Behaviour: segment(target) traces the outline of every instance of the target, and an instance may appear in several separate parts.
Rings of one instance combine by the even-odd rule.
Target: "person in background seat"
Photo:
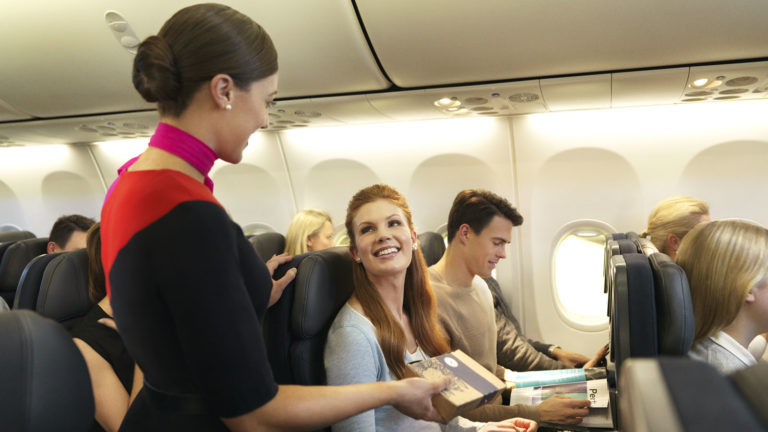
[[[324,361],[328,384],[335,385],[389,381],[406,377],[406,363],[417,361],[448,352],[449,347],[437,323],[435,299],[426,274],[426,265],[419,248],[410,210],[404,197],[392,187],[378,184],[362,189],[353,196],[349,204],[345,223],[350,240],[350,252],[355,261],[353,272],[354,291],[351,297],[344,305],[331,325],[325,350]],[[333,432],[378,431],[452,431],[495,430],[532,431],[536,429],[536,422],[524,419],[510,419],[500,424],[471,422],[461,417],[455,418],[445,426],[412,419],[401,414],[391,407],[381,407],[352,417],[333,426]]]
[[[694,343],[689,353],[690,357],[709,363],[725,374],[756,364],[757,360],[746,348],[755,337],[768,331],[768,229],[748,222],[735,220],[720,220],[699,224],[685,236],[680,246],[676,262],[685,272],[688,278],[694,312],[695,330]]]
[[[677,251],[684,236],[699,223],[710,220],[708,203],[698,199],[686,196],[677,196],[663,200],[653,209],[648,218],[647,228],[641,233],[639,237],[650,237],[651,241],[659,251],[666,254],[675,261]]]
[[[298,213],[292,220],[288,228],[286,235],[286,247],[284,253],[288,255],[297,255],[312,251],[322,250],[334,246],[333,241],[333,228],[330,215],[325,211],[317,209],[305,209]]]
[[[80,215],[74,214],[59,217],[53,225],[49,237],[49,241],[46,248],[47,254],[78,250],[86,247],[86,232],[96,223],[93,219]]]
[[[87,249],[89,262],[88,277],[89,296],[94,305],[91,309],[74,327],[71,332],[75,343],[80,350],[87,364],[94,395],[95,420],[90,431],[117,431],[130,405],[143,385],[143,374],[126,349],[112,319],[112,309],[106,293],[105,278],[101,260],[101,242],[100,227],[97,222],[87,231]]]

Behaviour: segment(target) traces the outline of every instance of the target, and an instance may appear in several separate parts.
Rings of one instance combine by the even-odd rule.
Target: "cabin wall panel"
[[[763,168],[768,161],[768,124],[763,120],[768,112],[767,101],[743,101],[559,113],[537,114],[511,118],[521,210],[526,219],[521,231],[522,239],[523,296],[525,304],[515,308],[524,318],[523,322],[529,336],[589,354],[607,341],[607,331],[588,333],[570,328],[555,311],[551,274],[553,250],[557,240],[554,235],[563,222],[582,218],[599,219],[621,231],[643,232],[649,212],[662,199],[684,193],[709,201],[713,218],[734,217],[749,218],[768,227],[768,216],[757,191],[765,190],[768,180]]]
[[[75,213],[98,219],[104,195],[104,191],[99,174],[86,146],[47,145],[39,146],[0,148],[0,223],[10,223],[32,232],[39,237],[47,236],[54,221],[61,215]]]

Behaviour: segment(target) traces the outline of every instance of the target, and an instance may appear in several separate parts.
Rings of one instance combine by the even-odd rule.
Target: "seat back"
[[[92,305],[88,295],[88,256],[85,248],[76,251],[59,254],[46,266],[41,283],[36,306],[36,311],[42,315],[50,318],[64,325],[67,329],[71,329],[77,320],[86,314]]]
[[[47,265],[61,253],[55,253],[53,254],[46,254],[38,256],[32,259],[23,270],[21,277],[17,286],[16,295],[14,300],[13,309],[24,309],[35,310],[44,272]]]
[[[0,393],[0,423],[2,430],[27,432],[70,431],[87,431],[93,422],[94,404],[90,380],[85,361],[69,335],[60,325],[33,312],[23,310],[0,313],[0,382],[2,386]]]
[[[0,243],[3,243],[11,241],[15,241],[34,238],[36,237],[32,232],[26,231],[7,230],[5,231],[0,231]]]
[[[0,263],[0,294],[10,306],[14,303],[15,292],[24,269],[29,262],[35,257],[46,253],[46,247],[48,242],[48,238],[34,238],[30,239],[20,240],[12,244],[5,252]]]
[[[323,359],[324,349],[328,330],[338,312],[353,292],[352,270],[354,262],[346,247],[335,247],[310,254],[299,264],[295,284],[295,295],[291,317],[291,332],[293,339],[290,350],[291,364],[296,383],[302,385],[321,385],[325,383],[325,373]]]
[[[715,430],[726,430],[753,431],[768,430],[768,416],[765,409],[765,403],[756,406],[737,384],[742,377],[725,377],[709,364],[684,357],[660,357],[656,359],[632,359],[625,364],[619,382],[621,422],[620,430],[629,432],[664,431],[673,432]],[[768,385],[768,365],[763,364],[741,371],[761,394],[765,402]]]
[[[654,282],[654,291],[656,310],[659,350],[659,355],[685,355],[692,345],[695,331],[693,309],[687,277],[683,269],[673,262],[669,256],[656,252],[649,256]]]
[[[256,234],[248,238],[249,241],[253,246],[260,258],[265,262],[269,260],[272,256],[281,254],[285,249],[285,238],[282,234],[275,232],[265,232]]]
[[[654,357],[658,355],[658,339],[656,325],[656,312],[653,277],[650,263],[646,255],[635,253],[612,256],[611,263],[611,271],[613,283],[612,312],[610,319],[610,361],[615,363],[615,370],[619,372],[623,362],[630,357]]]
[[[418,234],[418,239],[425,262],[428,267],[438,262],[444,253],[446,248],[444,239],[440,234],[428,231]]]

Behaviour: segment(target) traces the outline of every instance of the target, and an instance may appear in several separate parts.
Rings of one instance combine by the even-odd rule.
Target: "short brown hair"
[[[454,200],[449,213],[447,228],[447,241],[451,242],[462,224],[468,224],[475,233],[480,234],[496,215],[501,216],[509,220],[515,227],[523,224],[523,217],[506,199],[486,190],[480,189],[465,189],[458,193]]]
[[[166,22],[156,36],[150,36],[139,45],[133,66],[133,85],[146,101],[158,103],[159,114],[177,117],[184,112],[195,92],[205,83],[220,73],[229,75],[237,87],[244,90],[252,83],[277,73],[277,52],[270,37],[262,27],[247,16],[225,5],[209,3],[194,5],[181,9]]]

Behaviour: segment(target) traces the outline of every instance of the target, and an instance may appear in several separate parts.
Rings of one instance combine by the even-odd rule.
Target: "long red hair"
[[[414,252],[411,262],[406,272],[403,308],[408,317],[417,343],[430,357],[449,352],[449,346],[438,324],[436,302],[427,274],[427,268],[419,245]],[[405,332],[384,303],[382,297],[370,281],[362,264],[355,264],[353,270],[354,294],[360,303],[366,315],[371,321],[376,329],[379,343],[390,371],[398,378],[404,378],[406,370],[404,356],[406,345]],[[355,234],[353,226],[353,220],[360,208],[364,205],[381,199],[386,200],[399,207],[405,216],[410,230],[414,231],[412,214],[404,197],[396,190],[389,185],[377,184],[358,191],[349,202],[345,224],[351,244],[355,245]]]

